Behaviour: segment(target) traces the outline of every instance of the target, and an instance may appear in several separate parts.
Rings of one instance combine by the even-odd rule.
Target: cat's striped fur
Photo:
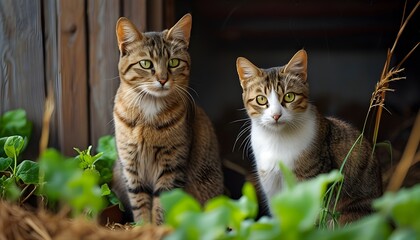
[[[335,118],[330,117],[324,118],[309,101],[309,87],[307,81],[307,56],[306,51],[300,49],[285,66],[266,69],[258,68],[245,58],[237,58],[237,69],[243,91],[243,102],[251,121],[251,144],[258,174],[259,181],[265,194],[269,198],[282,189],[282,175],[278,166],[280,160],[293,170],[299,180],[312,178],[322,173],[326,173],[334,169],[339,169],[355,141],[359,137],[360,133],[348,124]],[[371,212],[371,201],[382,194],[382,184],[379,164],[376,158],[372,153],[372,148],[365,138],[362,143],[356,145],[344,167],[344,183],[337,209],[341,215],[338,221],[342,224],[353,221]]]
[[[118,154],[118,160],[114,169],[114,189],[135,221],[140,221],[161,224],[163,220],[163,214],[160,204],[159,196],[161,192],[177,188],[182,188],[195,197],[202,204],[211,198],[223,192],[223,177],[217,139],[210,121],[202,109],[196,105],[188,92],[188,86],[190,70],[190,57],[187,51],[189,43],[191,26],[191,15],[187,14],[174,25],[171,29],[160,32],[151,32],[141,33],[127,18],[120,18],[117,24],[116,31],[120,53],[119,70],[121,82],[115,97],[114,114],[115,132]]]

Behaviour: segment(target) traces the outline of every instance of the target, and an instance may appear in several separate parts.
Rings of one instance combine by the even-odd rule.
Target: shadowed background
[[[67,155],[75,155],[73,147],[84,149],[89,145],[95,145],[100,136],[113,133],[112,113],[113,99],[119,83],[117,65],[119,56],[115,35],[115,23],[120,16],[126,16],[143,31],[156,31],[171,27],[178,19],[188,12],[193,14],[193,26],[190,48],[192,61],[191,86],[199,94],[194,96],[199,104],[206,110],[216,127],[225,164],[227,189],[233,197],[239,196],[242,183],[245,178],[252,179],[252,159],[240,145],[244,139],[239,139],[234,150],[234,143],[243,123],[235,121],[246,118],[241,97],[241,90],[235,67],[236,57],[244,56],[260,67],[266,68],[285,64],[297,50],[304,48],[308,53],[308,79],[310,87],[310,98],[323,114],[339,117],[361,129],[368,107],[371,94],[380,76],[386,57],[387,49],[392,46],[400,25],[404,6],[404,1],[345,1],[323,0],[314,1],[236,0],[152,0],[91,0],[0,0],[0,113],[17,108],[23,108],[27,111],[29,119],[34,122],[34,131],[27,154],[36,157],[42,122],[43,105],[50,83],[53,88],[56,106],[51,125],[50,146],[57,148]],[[400,75],[408,78],[390,85],[397,91],[387,94],[386,107],[392,114],[385,113],[382,118],[379,141],[390,140],[394,149],[392,159],[380,150],[385,180],[400,157],[405,145],[420,104],[420,91],[419,70],[420,55],[417,50],[402,66],[407,69]],[[394,61],[396,65],[420,39],[419,13],[415,14],[398,43]],[[409,186],[418,181],[415,174],[410,174],[405,184]],[[408,1],[409,11],[418,1]],[[418,168],[418,164],[412,168],[412,173]]]

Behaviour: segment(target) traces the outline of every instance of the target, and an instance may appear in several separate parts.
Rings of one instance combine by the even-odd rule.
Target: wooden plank
[[[57,0],[43,0],[44,25],[43,27],[44,37],[44,51],[45,77],[47,88],[46,87],[47,94],[54,94],[55,106],[55,110],[53,113],[50,124],[49,147],[60,149],[61,145],[59,135],[59,130],[63,127],[61,122],[57,121],[60,115],[60,106],[62,106],[61,95],[62,90],[60,78],[59,67],[60,60],[58,57],[58,50],[57,13]],[[52,93],[48,92],[51,84],[53,91]]]
[[[41,9],[41,4],[40,0],[27,1],[23,0],[2,0],[0,3],[0,91],[0,113],[17,108],[22,108],[26,110],[28,118],[33,122],[34,128],[28,151],[31,157],[37,156],[38,142],[41,130],[42,123],[43,105],[45,99],[44,72],[43,57]]]
[[[97,0],[88,1],[89,38],[89,72],[90,94],[90,135],[91,144],[96,145],[98,138],[107,134],[113,134],[113,125],[112,116],[114,96],[119,85],[118,66],[119,55],[115,32],[115,25],[119,17],[120,9],[120,5],[118,1]]]
[[[146,0],[123,0],[123,15],[132,21],[140,31],[144,32],[144,31],[148,30],[147,25],[147,5]]]
[[[74,155],[73,146],[84,150],[88,145],[89,141],[88,136],[88,119],[87,64],[86,21],[85,0],[60,0],[58,3],[58,17],[59,27],[58,43],[59,53],[59,72],[61,72],[61,103],[55,109],[59,112],[58,120],[62,124],[59,130],[60,147],[63,153],[67,155]]]

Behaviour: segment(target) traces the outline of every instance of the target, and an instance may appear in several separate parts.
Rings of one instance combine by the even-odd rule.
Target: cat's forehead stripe
[[[146,35],[147,37],[145,43],[145,45],[147,48],[151,58],[155,58],[155,57],[159,59],[165,57],[163,56],[168,56],[167,47],[166,47],[162,37],[161,34],[157,33],[150,33]]]

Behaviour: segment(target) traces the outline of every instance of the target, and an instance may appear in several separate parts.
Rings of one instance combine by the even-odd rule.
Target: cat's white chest
[[[252,143],[254,155],[255,155],[258,169],[262,171],[269,171],[278,170],[279,162],[283,162],[288,168],[292,169],[294,165],[294,161],[300,151],[299,147],[297,147],[298,142],[288,141],[279,137],[275,133],[262,131],[258,129],[253,128],[252,135]]]
[[[141,102],[141,106],[140,107],[144,117],[149,120],[152,120],[157,114],[161,112],[164,107],[164,103],[160,100],[158,99],[154,99],[146,98]]]
[[[315,134],[315,118],[309,118],[307,122],[302,127],[292,134],[286,136],[281,134],[281,132],[271,131],[253,122],[251,133],[251,142],[260,181],[264,191],[269,199],[282,189],[282,175],[279,168],[279,163],[281,162],[291,170],[293,170],[296,162],[301,154],[312,144]]]

